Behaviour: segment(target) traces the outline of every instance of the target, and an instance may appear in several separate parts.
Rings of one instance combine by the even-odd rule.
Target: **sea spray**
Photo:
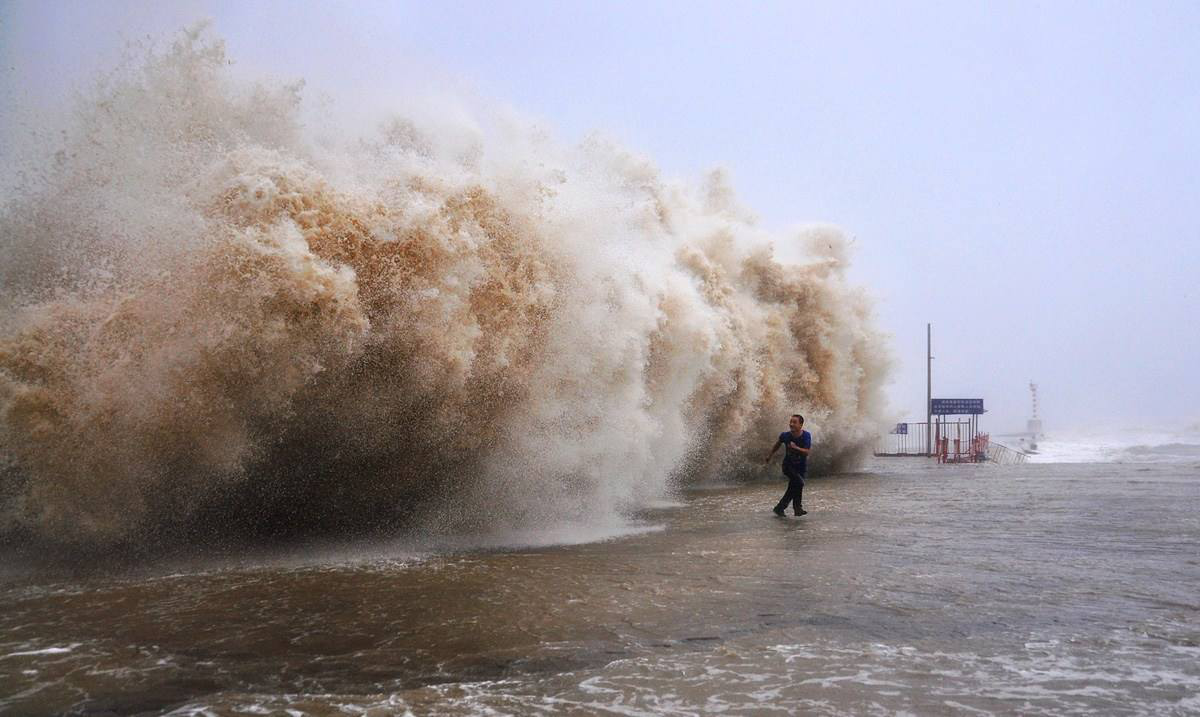
[[[790,413],[803,412],[815,434],[814,471],[847,466],[869,446],[884,418],[882,390],[889,360],[864,295],[845,283],[844,239],[826,227],[774,236],[757,226],[720,171],[694,186],[664,180],[652,163],[598,136],[568,147],[503,112],[450,122],[391,117],[376,135],[331,147],[304,139],[300,85],[246,86],[230,76],[223,46],[197,30],[109,75],[79,106],[50,163],[5,199],[0,221],[4,284],[0,304],[0,532],[11,540],[106,547],[188,540],[428,529],[452,530],[611,523],[681,484],[749,475]],[[776,261],[772,244],[802,241],[810,259],[796,266]]]

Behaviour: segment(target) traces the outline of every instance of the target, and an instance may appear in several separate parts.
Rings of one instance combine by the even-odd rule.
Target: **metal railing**
[[[921,422],[903,424],[905,433],[893,432],[878,438],[874,450],[874,455],[884,457],[933,456],[943,463],[981,462],[986,461],[1002,465],[1022,464],[1028,462],[1028,456],[1023,452],[990,440],[987,433],[974,433],[975,425],[970,421],[937,421],[934,425],[935,436],[932,455],[929,451],[928,436],[929,424]]]
[[[874,450],[875,456],[929,456],[928,427],[927,422],[900,424],[906,428],[906,433],[890,433],[879,438],[876,443]]]
[[[874,455],[886,457],[938,455],[947,451],[949,444],[941,445],[947,441],[953,442],[955,453],[966,452],[973,439],[973,424],[969,421],[935,421],[934,425],[935,439],[932,443],[932,455],[929,437],[929,424],[925,422],[914,422],[899,424],[907,429],[905,433],[892,432],[879,438],[875,444]]]
[[[987,447],[987,457],[989,461],[1002,465],[1014,465],[1026,463],[1029,457],[1024,453],[996,442],[990,441]]]

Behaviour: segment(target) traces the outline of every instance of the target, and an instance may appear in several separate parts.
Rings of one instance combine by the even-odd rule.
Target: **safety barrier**
[[[876,443],[874,454],[881,457],[927,456],[935,457],[939,463],[975,463],[990,462],[1006,465],[1026,463],[1028,459],[1027,454],[991,440],[988,433],[972,433],[975,426],[971,421],[939,421],[934,424],[933,453],[928,453],[928,424],[923,422],[900,424],[904,429],[903,433],[896,431],[880,438]]]
[[[995,442],[990,442],[986,451],[987,459],[992,462],[1002,465],[1013,465],[1027,463],[1028,457],[1025,453]]]

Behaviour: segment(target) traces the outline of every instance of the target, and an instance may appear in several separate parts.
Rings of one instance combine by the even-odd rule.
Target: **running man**
[[[791,501],[796,516],[806,515],[807,511],[802,508],[802,495],[807,457],[811,449],[811,434],[803,429],[804,417],[795,413],[789,420],[789,431],[781,433],[764,463],[768,464],[780,445],[784,445],[786,448],[781,470],[789,480],[787,490],[780,501],[772,511],[779,516],[784,516],[786,507]]]

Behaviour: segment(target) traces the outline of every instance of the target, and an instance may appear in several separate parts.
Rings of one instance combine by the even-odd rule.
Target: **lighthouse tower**
[[[1036,383],[1030,381],[1029,386],[1031,392],[1032,402],[1032,416],[1027,422],[1027,432],[1034,441],[1043,437],[1042,422],[1038,415],[1038,406],[1037,387]]]

